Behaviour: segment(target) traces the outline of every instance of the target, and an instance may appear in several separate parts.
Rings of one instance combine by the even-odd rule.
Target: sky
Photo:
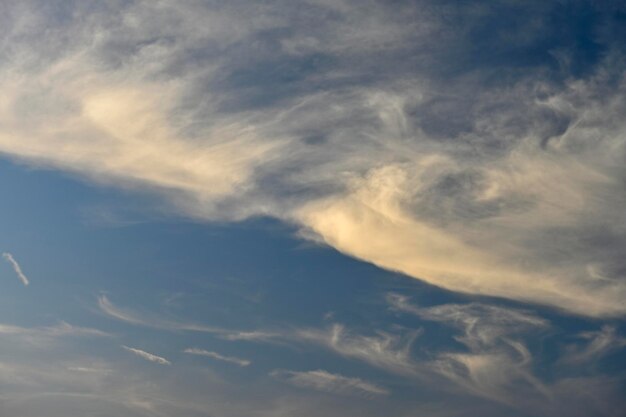
[[[274,0],[27,0],[0,3],[0,417],[381,417],[588,417],[623,417],[626,404],[626,7],[622,1]]]

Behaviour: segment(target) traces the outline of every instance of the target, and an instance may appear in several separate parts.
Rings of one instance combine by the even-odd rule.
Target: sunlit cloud
[[[585,316],[621,316],[626,312],[622,254],[626,241],[623,225],[623,166],[618,157],[624,149],[624,83],[620,77],[619,53],[607,53],[588,77],[555,83],[539,69],[513,73],[506,87],[484,81],[490,68],[476,68],[476,76],[439,80],[432,69],[452,65],[432,50],[465,50],[465,37],[445,29],[450,10],[430,6],[369,4],[366,12],[350,3],[314,2],[306,24],[285,32],[292,7],[178,5],[166,0],[157,6],[142,2],[128,2],[118,13],[126,18],[112,19],[98,11],[43,34],[37,25],[5,28],[13,56],[2,64],[0,153],[33,165],[64,170],[95,182],[161,195],[171,211],[206,220],[238,220],[254,216],[271,216],[297,226],[304,237],[320,241],[348,255],[449,290],[495,296],[547,305]],[[268,61],[301,67],[303,73],[278,89],[269,74],[267,83],[250,81],[250,70],[265,68]],[[335,64],[323,69],[303,68],[298,60],[320,54]],[[274,32],[281,33],[268,50],[249,47]],[[408,50],[424,61],[420,70],[403,64]],[[34,6],[29,15],[45,23],[47,18]],[[39,54],[42,36],[55,47]],[[477,23],[463,17],[459,32]],[[370,82],[364,82],[363,63],[367,74],[379,74]],[[611,250],[590,242],[613,241]],[[375,58],[383,50],[390,60]]]
[[[15,259],[11,253],[6,252],[2,254],[3,258],[9,263],[10,263],[18,277],[23,284],[24,286],[28,286],[30,282],[29,281],[28,277],[24,274],[20,265]]]
[[[230,256],[247,264],[241,269],[224,267],[230,258],[209,263],[215,247],[190,241],[167,253],[168,242],[151,242],[145,256],[168,253],[149,283],[133,257],[117,282],[100,279],[109,267],[67,264],[67,252],[56,248],[46,256],[50,301],[36,291],[6,292],[5,314],[23,321],[0,325],[3,360],[0,364],[0,415],[82,414],[133,416],[405,416],[499,416],[519,413],[540,416],[612,416],[623,408],[624,374],[617,364],[626,345],[622,320],[626,315],[626,165],[626,92],[623,8],[616,3],[483,1],[477,2],[314,0],[191,2],[26,0],[6,3],[0,17],[0,156],[18,180],[24,172],[12,164],[41,170],[56,185],[75,180],[97,185],[125,191],[105,194],[115,207],[138,203],[131,216],[145,220],[149,214],[214,225],[244,221],[282,223],[281,240],[293,237],[334,250],[316,253],[324,267],[341,274],[347,256],[391,272],[342,281],[309,293],[300,291],[316,279],[315,270],[304,264],[309,281],[278,282],[299,274],[291,269],[254,269],[243,252],[247,245],[234,245]],[[100,295],[79,326],[61,322],[48,326],[28,325],[41,317],[61,317],[45,309],[99,290],[104,282],[127,297],[125,306],[112,295]],[[272,281],[254,281],[263,297],[250,296],[244,307],[231,300],[242,294],[190,293],[189,283],[241,274],[255,278],[276,273]],[[133,233],[163,226],[122,217],[99,207],[81,210],[106,225],[122,226]],[[136,332],[147,335],[164,351],[185,355],[182,363],[119,343]],[[31,239],[50,230],[26,232],[7,230],[7,239],[39,253]],[[59,239],[63,245],[80,245],[84,235],[63,222]],[[6,261],[25,287],[31,282],[12,253],[4,252]],[[120,234],[98,247],[127,251]],[[141,302],[155,293],[164,303],[154,310]],[[116,335],[96,329],[90,318],[114,326]],[[404,291],[380,301],[380,287]],[[76,271],[99,272],[76,285]],[[62,305],[63,317],[74,323],[71,306]],[[301,309],[291,290],[308,297]],[[193,366],[215,360],[226,366]],[[29,223],[32,211],[15,217]],[[7,181],[21,191],[22,182]],[[154,379],[155,369],[168,371]]]

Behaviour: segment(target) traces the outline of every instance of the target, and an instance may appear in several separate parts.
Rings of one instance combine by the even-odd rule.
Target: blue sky
[[[626,192],[626,121],[626,9],[620,2],[560,1],[352,1],[348,0],[266,1],[112,1],[30,0],[0,6],[0,253],[0,416],[214,417],[411,416],[623,416],[626,387]]]

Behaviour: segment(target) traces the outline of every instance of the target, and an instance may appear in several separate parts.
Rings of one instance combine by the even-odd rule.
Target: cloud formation
[[[626,338],[620,335],[615,327],[610,325],[604,325],[600,330],[583,332],[577,337],[587,342],[583,346],[575,345],[571,345],[562,359],[564,363],[580,365],[592,361],[597,360],[608,354],[612,353],[626,347]]]
[[[174,331],[190,331],[221,334],[224,333],[230,333],[230,331],[216,327],[207,326],[191,323],[169,320],[160,317],[154,314],[149,315],[145,314],[141,314],[131,310],[121,308],[115,305],[104,295],[98,296],[98,306],[101,311],[107,315],[118,320],[135,325]]]
[[[400,311],[416,315],[425,320],[440,322],[463,332],[454,338],[467,348],[467,352],[439,352],[436,359],[428,365],[431,369],[477,395],[504,402],[512,401],[525,391],[529,395],[549,395],[539,378],[535,377],[532,370],[533,357],[521,336],[530,332],[537,332],[548,328],[550,323],[531,313],[518,310],[476,303],[466,304],[447,304],[424,308],[412,305],[406,297],[390,293],[388,299],[392,307]]]
[[[25,163],[64,170],[96,182],[160,194],[174,211],[205,220],[237,220],[252,216],[271,216],[297,226],[303,236],[322,242],[346,254],[453,291],[496,296],[547,305],[584,316],[623,316],[626,312],[624,203],[623,166],[626,90],[623,43],[606,33],[613,23],[604,8],[589,6],[599,32],[594,38],[603,52],[576,65],[579,51],[566,42],[578,28],[565,26],[563,44],[558,43],[551,18],[561,12],[559,3],[523,8],[502,0],[497,7],[454,7],[430,1],[356,4],[352,2],[306,1],[302,8],[288,2],[215,4],[128,1],[114,10],[104,5],[78,9],[72,19],[56,20],[35,0],[20,6],[9,6],[1,34],[9,56],[0,67],[0,153]],[[515,36],[497,26],[489,37],[476,38],[485,19],[496,19],[507,10],[518,26]],[[478,49],[503,51],[482,65]],[[529,51],[546,49],[550,49],[534,62]],[[508,58],[529,55],[527,61]]]
[[[162,365],[171,365],[171,362],[164,358],[150,353],[139,349],[130,347],[123,345],[121,345],[122,348],[148,361],[156,363]]]
[[[340,324],[335,324],[328,329],[298,329],[292,334],[286,335],[297,341],[308,343],[314,343],[324,347],[342,356],[360,360],[390,372],[402,375],[416,375],[417,365],[411,357],[411,347],[416,338],[420,335],[420,331],[411,331],[406,334],[401,335],[380,331],[375,335],[364,335],[356,334]]]
[[[111,334],[94,328],[75,326],[61,320],[58,324],[50,326],[40,327],[25,327],[7,324],[0,324],[0,334],[4,335],[8,337],[13,337],[19,340],[24,341],[35,346],[45,346],[45,341],[54,341],[69,337],[111,337]]]
[[[271,376],[285,381],[293,385],[306,388],[339,394],[368,396],[377,395],[388,395],[390,391],[377,385],[363,380],[359,378],[353,378],[347,377],[337,374],[333,374],[323,370],[309,371],[303,372],[284,370],[275,370],[270,373]]]
[[[251,364],[251,360],[236,358],[238,357],[225,356],[215,352],[202,349],[192,348],[184,349],[184,353],[195,355],[203,356],[218,360],[235,364],[241,367],[245,367]]]
[[[120,321],[135,325],[170,331],[183,331],[214,334],[226,340],[236,341],[240,340],[255,341],[267,341],[275,339],[283,335],[278,332],[259,330],[249,331],[245,331],[234,329],[228,329],[178,320],[166,319],[154,313],[140,313],[127,308],[120,307],[112,303],[106,295],[100,295],[97,302],[99,310],[108,316]]]
[[[28,286],[30,282],[28,278],[23,272],[21,267],[17,261],[15,259],[11,253],[5,252],[2,255],[5,260],[10,263],[18,277],[23,284],[24,286]]]

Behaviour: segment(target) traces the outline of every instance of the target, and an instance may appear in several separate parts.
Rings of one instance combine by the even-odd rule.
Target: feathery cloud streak
[[[275,370],[270,373],[271,376],[285,381],[293,385],[316,390],[347,395],[364,395],[368,396],[375,395],[388,395],[390,391],[377,385],[363,380],[359,378],[351,378],[321,370],[303,372],[284,370]]]
[[[164,358],[150,353],[139,349],[126,346],[122,345],[121,347],[126,350],[148,361],[157,363],[161,365],[171,365],[171,362]]]
[[[30,282],[29,281],[28,277],[24,274],[21,267],[17,261],[15,259],[11,253],[6,252],[2,254],[2,255],[5,260],[11,264],[15,272],[20,280],[23,284],[24,286],[28,286]]]
[[[182,321],[164,319],[153,313],[147,314],[141,314],[126,308],[122,308],[113,304],[105,295],[98,296],[98,306],[101,311],[108,316],[126,323],[141,326],[171,331],[184,331],[215,334],[226,340],[236,341],[240,340],[257,341],[267,341],[275,339],[282,335],[276,332],[264,331],[244,331],[232,329],[227,329]]]
[[[221,361],[232,363],[242,367],[250,366],[251,361],[246,359],[242,359],[235,357],[225,356],[213,351],[209,351],[202,349],[192,348],[184,349],[184,353],[212,358]]]
[[[521,336],[528,333],[541,331],[550,327],[548,322],[528,312],[476,303],[466,304],[447,304],[424,308],[412,305],[406,297],[390,293],[388,300],[391,306],[399,311],[416,315],[425,320],[439,322],[457,328],[463,334],[454,338],[466,347],[468,351],[445,351],[437,353],[437,357],[426,365],[430,370],[452,381],[472,394],[488,398],[494,401],[512,404],[519,403],[521,398],[534,398],[543,401],[552,395],[548,387],[534,374],[532,369],[533,357]]]
[[[470,50],[467,36],[483,21],[462,5],[455,12],[434,2],[370,3],[365,8],[350,2],[309,1],[303,9],[279,0],[267,5],[237,1],[221,6],[130,1],[114,10],[105,5],[77,11],[76,18],[58,22],[39,11],[36,0],[22,7],[10,7],[1,34],[11,57],[0,66],[0,153],[29,163],[66,170],[98,182],[159,193],[180,213],[208,220],[268,215],[296,224],[304,236],[319,240],[346,254],[450,290],[539,303],[589,316],[623,316],[626,293],[623,254],[625,248],[623,166],[626,90],[623,46],[609,36],[597,37],[609,51],[581,76],[567,66],[568,49],[553,53],[562,60],[521,68],[503,63],[481,66],[469,60],[468,69],[458,68],[456,51]],[[551,34],[549,14],[556,5],[545,4],[519,13],[522,27],[527,24],[532,37],[502,35],[489,37],[493,47],[515,52]],[[597,9],[598,27],[604,27],[603,16]],[[503,82],[492,83],[494,71]]]
[[[62,321],[55,325],[44,327],[31,327],[33,328],[4,324],[0,324],[0,334],[17,336],[33,342],[39,343],[43,340],[48,339],[62,338],[70,336],[101,337],[110,337],[112,334],[93,328],[75,326]]]

